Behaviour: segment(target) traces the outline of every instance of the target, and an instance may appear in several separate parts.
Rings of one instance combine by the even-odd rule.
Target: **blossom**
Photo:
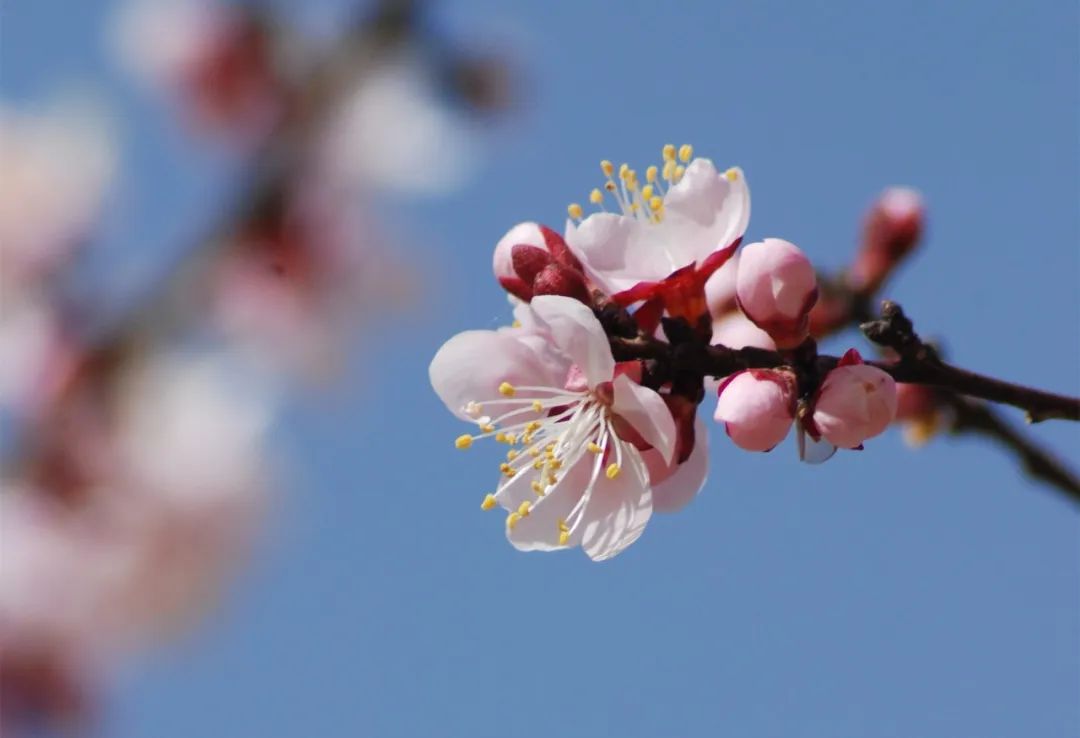
[[[795,377],[791,372],[774,370],[746,370],[732,375],[719,386],[718,401],[714,418],[723,424],[728,435],[737,446],[749,451],[769,451],[777,445],[787,436],[795,417],[797,390]]]
[[[828,442],[840,448],[859,448],[864,440],[879,435],[895,418],[897,407],[896,383],[890,375],[876,367],[864,364],[857,351],[851,350],[847,352],[839,364],[827,374],[814,402],[812,421],[815,431]]]
[[[740,255],[736,280],[736,294],[739,307],[748,318],[772,337],[779,348],[790,348],[799,344],[807,335],[808,315],[817,298],[816,278],[813,266],[803,252],[790,242],[775,238],[771,238],[744,247]]]
[[[509,541],[520,550],[552,550],[580,545],[591,559],[602,560],[617,555],[639,537],[655,508],[673,509],[684,504],[703,484],[707,463],[700,455],[687,460],[685,474],[675,462],[677,438],[675,423],[662,395],[635,382],[638,364],[616,365],[603,328],[588,307],[570,297],[542,295],[516,310],[521,327],[494,331],[468,331],[451,338],[434,357],[429,373],[435,391],[454,414],[479,425],[479,433],[459,436],[457,448],[470,448],[477,439],[492,438],[511,446],[500,469],[503,476],[495,492],[484,497],[483,509],[500,506],[508,512],[506,527]]]
[[[677,270],[695,264],[702,265],[712,255],[736,242],[743,234],[749,221],[750,207],[749,191],[742,171],[735,167],[720,173],[710,159],[692,158],[692,147],[667,145],[663,153],[663,167],[650,166],[646,171],[646,183],[642,186],[635,171],[624,164],[619,168],[617,180],[613,164],[606,161],[601,164],[606,180],[604,189],[614,200],[619,212],[596,212],[576,223],[573,217],[581,215],[580,206],[571,206],[571,219],[566,228],[566,242],[584,264],[590,277],[612,295],[629,289],[641,282],[659,282]],[[592,203],[601,204],[605,197],[598,188],[589,196]]]
[[[115,171],[117,155],[111,131],[102,114],[94,105],[78,100],[61,100],[49,109],[33,113],[0,106],[0,156],[4,169],[0,184],[0,293],[5,301],[46,277],[69,258],[94,226]]]
[[[501,286],[518,299],[529,301],[536,294],[558,294],[574,297],[585,303],[589,300],[589,292],[580,262],[570,251],[562,237],[551,229],[533,222],[525,222],[515,226],[502,237],[496,245],[493,256],[493,270]]]

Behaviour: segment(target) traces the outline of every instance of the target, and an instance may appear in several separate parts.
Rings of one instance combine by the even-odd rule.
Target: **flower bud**
[[[865,440],[881,434],[894,418],[897,410],[897,398],[896,383],[890,375],[878,368],[864,364],[858,354],[853,350],[847,353],[839,365],[827,374],[816,398],[812,420],[817,431],[830,443],[841,448],[858,448]]]
[[[572,254],[561,236],[551,229],[533,222],[525,222],[515,226],[499,240],[494,251],[493,260],[493,271],[500,284],[510,293],[527,302],[536,294],[556,294],[568,296],[587,302],[589,293],[581,264]]]
[[[796,380],[790,372],[779,370],[746,370],[732,375],[720,385],[714,419],[723,424],[728,435],[737,446],[749,451],[769,451],[783,440],[789,432],[795,415],[797,394]]]
[[[850,285],[855,289],[866,294],[871,294],[879,288],[898,264],[916,247],[924,229],[924,207],[921,195],[911,188],[894,187],[883,192],[869,210],[864,221],[862,245],[849,274]]]
[[[816,278],[813,266],[802,251],[792,243],[779,239],[772,238],[746,246],[741,252],[736,279],[736,296],[739,307],[748,318],[772,337],[778,348],[792,348],[802,342],[807,335],[808,315],[817,298]]]
[[[714,346],[718,344],[734,349],[740,349],[746,347],[753,347],[768,350],[775,350],[776,346],[770,336],[755,325],[741,313],[737,311],[733,311],[713,321],[711,342]]]

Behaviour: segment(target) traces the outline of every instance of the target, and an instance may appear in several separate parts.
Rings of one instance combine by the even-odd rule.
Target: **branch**
[[[900,362],[872,362],[877,366],[886,371],[898,381],[913,384],[927,385],[994,402],[1012,405],[1026,411],[1029,423],[1054,418],[1080,421],[1080,398],[1069,397],[1008,382],[949,365],[941,360],[933,346],[923,342],[915,332],[911,320],[906,317],[900,305],[890,301],[884,301],[880,319],[863,323],[860,328],[871,341],[896,351],[900,358]]]

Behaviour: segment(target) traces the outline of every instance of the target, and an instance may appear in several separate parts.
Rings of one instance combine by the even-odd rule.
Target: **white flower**
[[[706,270],[702,281],[712,274],[709,258],[738,242],[747,228],[750,212],[750,198],[745,175],[736,167],[720,173],[709,159],[692,159],[692,148],[684,145],[677,152],[673,145],[664,147],[662,168],[651,165],[646,171],[645,184],[641,183],[635,171],[623,163],[617,174],[612,163],[605,161],[600,165],[607,178],[604,189],[615,201],[618,211],[594,213],[583,219],[580,205],[570,205],[571,219],[566,226],[566,241],[573,252],[583,263],[589,276],[609,294],[615,295],[642,283],[660,282],[677,270],[696,265],[698,271]],[[605,199],[604,192],[598,189],[589,195],[593,204],[602,205]]]
[[[617,555],[640,536],[655,506],[671,509],[681,506],[702,486],[706,464],[699,455],[684,473],[674,463],[677,429],[662,396],[636,382],[613,359],[606,334],[590,309],[574,299],[558,296],[539,296],[516,310],[521,326],[497,331],[469,331],[455,336],[440,349],[429,368],[433,387],[450,410],[463,419],[477,423],[480,433],[460,436],[455,445],[467,449],[478,439],[491,437],[510,446],[497,490],[484,499],[483,509],[500,506],[507,511],[507,538],[520,550],[551,550],[580,545],[591,559],[602,560]],[[663,485],[654,485],[653,479],[668,479]]]

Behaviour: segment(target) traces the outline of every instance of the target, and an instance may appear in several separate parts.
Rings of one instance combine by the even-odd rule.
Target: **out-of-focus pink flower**
[[[72,343],[66,336],[55,312],[41,300],[25,299],[8,306],[0,296],[0,356],[5,357],[0,364],[0,405],[22,416],[33,416],[53,398],[72,369],[74,354]]]
[[[151,85],[160,85],[180,96],[197,124],[214,130],[237,132],[247,135],[267,129],[277,114],[280,103],[268,38],[263,28],[243,8],[210,0],[131,0],[119,11],[114,28],[114,43],[121,62]]]
[[[590,296],[581,264],[568,248],[562,237],[551,229],[536,223],[526,222],[513,227],[497,244],[493,256],[493,270],[501,286],[514,296],[527,302],[536,294],[552,294],[573,297],[587,303]]]
[[[451,411],[478,424],[480,433],[458,437],[456,446],[468,449],[476,439],[491,437],[510,445],[497,491],[483,500],[483,509],[501,506],[508,511],[507,535],[513,545],[522,550],[551,550],[580,545],[592,560],[612,558],[639,538],[653,510],[652,480],[641,451],[657,453],[654,464],[667,480],[675,480],[670,466],[678,444],[675,423],[663,397],[633,380],[637,366],[617,367],[604,330],[589,308],[570,297],[543,295],[518,308],[520,328],[497,331],[469,331],[454,337],[440,349],[429,368],[433,388]],[[682,505],[693,493],[668,488],[665,493],[672,506]],[[691,472],[671,484],[699,487],[704,475]]]
[[[909,446],[918,447],[927,443],[940,429],[943,423],[943,411],[934,388],[906,383],[896,383],[897,407],[895,421],[903,425],[903,438]]]
[[[771,336],[779,348],[790,348],[799,344],[807,335],[808,314],[817,298],[816,276],[813,266],[803,252],[795,245],[781,239],[772,238],[745,246],[740,255],[736,284],[737,298],[740,308],[747,317]]]
[[[705,285],[705,293],[710,313],[715,321],[737,310],[736,291],[736,285],[739,253],[735,252],[730,259],[709,278]]]
[[[457,188],[473,174],[482,158],[475,131],[463,113],[450,107],[440,94],[438,81],[419,55],[406,52],[384,60],[361,79],[352,94],[346,96],[327,124],[319,154],[320,166],[330,178],[358,191],[380,190],[405,193],[440,194]]]
[[[69,258],[94,225],[115,170],[116,154],[112,135],[101,113],[92,106],[79,101],[61,101],[50,109],[37,113],[27,113],[0,106],[0,159],[3,163],[3,174],[0,178],[0,293],[9,305],[14,295],[37,283]]]
[[[868,294],[875,292],[888,277],[895,268],[918,244],[924,230],[925,212],[922,195],[914,189],[902,187],[894,187],[885,190],[871,207],[865,218],[861,248],[849,273],[849,278],[852,288]]]
[[[769,451],[782,441],[790,431],[795,415],[797,395],[796,380],[790,372],[775,370],[746,370],[733,375],[720,384],[714,419],[723,424],[728,435],[737,446],[749,451]]]
[[[813,406],[812,422],[815,430],[828,442],[840,448],[858,448],[865,440],[881,434],[894,419],[897,409],[896,383],[890,375],[878,368],[864,364],[856,351],[850,350],[836,367],[826,375]]]

